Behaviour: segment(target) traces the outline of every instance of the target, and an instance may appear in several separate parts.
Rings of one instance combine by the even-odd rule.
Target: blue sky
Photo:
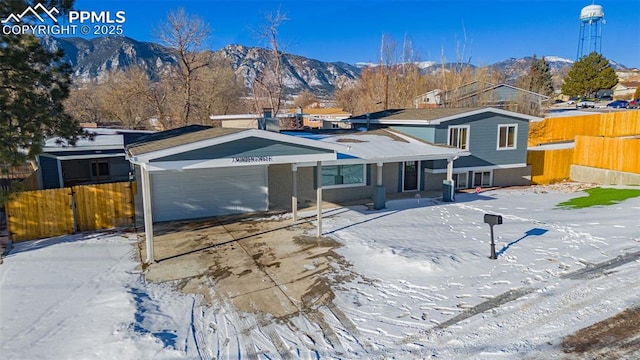
[[[280,9],[290,19],[279,27],[279,39],[284,51],[323,61],[377,62],[382,34],[387,34],[400,45],[405,37],[410,38],[419,60],[440,62],[443,50],[446,61],[455,61],[464,46],[464,57],[474,64],[482,66],[513,57],[532,56],[556,56],[575,60],[578,46],[580,9],[594,2],[589,0],[526,1],[522,0],[467,1],[417,0],[410,1],[374,0],[346,0],[334,1],[304,0],[290,1],[249,0],[229,1],[114,0],[108,1],[76,0],[75,8],[79,10],[107,11],[125,10],[124,35],[142,41],[155,41],[153,29],[166,18],[167,12],[183,7],[188,13],[202,17],[213,31],[207,47],[216,50],[228,44],[240,44],[248,46],[263,46],[263,42],[255,36],[255,30],[265,23],[265,14]],[[594,3],[603,6],[606,23],[603,28],[602,52],[605,57],[630,67],[640,67],[640,0],[602,0]]]

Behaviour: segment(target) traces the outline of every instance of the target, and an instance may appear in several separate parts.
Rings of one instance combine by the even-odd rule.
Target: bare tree
[[[183,98],[182,111],[180,119],[182,125],[187,125],[193,122],[192,116],[193,104],[193,94],[194,84],[197,80],[197,75],[199,70],[209,65],[209,58],[203,51],[203,44],[210,34],[210,29],[203,19],[195,15],[188,15],[183,8],[167,13],[166,22],[162,23],[156,31],[159,40],[166,46],[174,50],[178,61],[179,75],[180,73]],[[201,123],[206,119],[200,119]]]
[[[80,122],[92,122],[99,123],[104,117],[101,106],[100,101],[102,97],[101,93],[102,87],[95,81],[90,81],[85,83],[81,83],[70,89],[69,96],[64,102],[65,111],[74,118]]]
[[[255,111],[260,112],[262,108],[267,107],[273,109],[273,116],[277,115],[281,107],[283,100],[284,81],[283,70],[283,57],[279,48],[278,35],[278,27],[284,22],[288,20],[287,15],[278,9],[276,12],[266,14],[265,17],[266,24],[261,27],[257,32],[257,36],[266,42],[270,55],[265,68],[258,70],[253,80],[251,85],[254,102]]]
[[[245,89],[243,84],[236,75],[232,67],[230,60],[221,57],[212,59],[209,66],[203,69],[201,76],[202,81],[198,81],[196,89],[198,102],[201,106],[198,107],[202,114],[201,116],[208,116],[214,114],[222,115],[241,111],[243,107],[242,98],[245,93]]]
[[[109,73],[103,82],[101,91],[102,95],[100,99],[102,111],[107,118],[119,122],[124,128],[147,128],[149,119],[154,115],[153,105],[150,100],[149,93],[151,85],[150,81],[144,69],[137,66],[132,66],[123,71],[114,71]]]

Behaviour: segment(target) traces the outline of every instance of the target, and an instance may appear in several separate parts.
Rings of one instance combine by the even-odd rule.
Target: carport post
[[[141,166],[143,209],[145,231],[146,251],[146,263],[150,264],[155,262],[153,242],[153,228],[152,213],[149,172],[145,163],[144,163],[139,166]]]
[[[297,190],[297,166],[296,164],[292,164],[292,210],[293,222],[297,222],[297,195],[298,197]]]
[[[456,159],[454,158],[448,158],[447,161],[447,165],[446,180],[450,181],[453,180],[453,161]]]
[[[317,165],[316,177],[317,189],[317,237],[321,237],[322,233],[322,201],[323,203],[322,196],[322,162],[318,160]]]

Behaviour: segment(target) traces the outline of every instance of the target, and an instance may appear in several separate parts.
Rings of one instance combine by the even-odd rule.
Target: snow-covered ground
[[[135,359],[292,358],[474,358],[478,359],[531,358],[559,358],[564,356],[560,344],[563,337],[640,303],[640,265],[635,254],[640,250],[640,198],[629,199],[619,204],[581,209],[559,209],[556,204],[586,193],[568,191],[569,185],[488,191],[478,194],[457,194],[456,203],[442,203],[429,199],[389,200],[387,210],[367,211],[363,206],[332,210],[324,221],[324,234],[344,244],[336,251],[348,262],[335,265],[332,305],[325,311],[323,323],[314,323],[303,317],[286,322],[274,318],[266,327],[264,315],[240,313],[227,304],[205,307],[199,296],[182,294],[167,284],[146,284],[136,259],[135,234],[111,232],[75,235],[16,244],[0,268],[0,358],[5,359]],[[494,227],[498,260],[491,260],[489,226],[482,221],[485,213],[502,214],[505,223]],[[334,329],[330,334],[323,326]]]

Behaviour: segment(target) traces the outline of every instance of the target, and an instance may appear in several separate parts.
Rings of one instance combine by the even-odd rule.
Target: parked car
[[[613,100],[613,97],[610,95],[604,95],[598,98],[600,99],[598,100],[603,101],[609,101]]]
[[[628,102],[628,108],[631,109],[640,108],[640,98],[635,98],[637,99],[632,99],[632,100]]]
[[[594,101],[590,99],[579,99],[576,103],[576,108],[595,108],[595,101]]]
[[[628,101],[624,100],[616,100],[607,104],[607,107],[610,108],[627,108],[628,106]]]

